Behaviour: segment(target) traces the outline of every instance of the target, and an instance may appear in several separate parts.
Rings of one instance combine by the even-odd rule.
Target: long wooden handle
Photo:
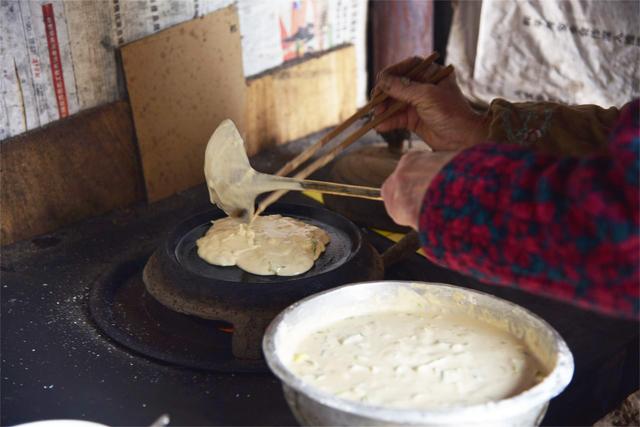
[[[278,170],[274,175],[285,176],[297,168],[312,157],[317,151],[358,120],[366,115],[376,106],[388,99],[387,93],[379,93],[364,106],[343,122],[330,131],[314,144],[308,147]],[[409,71],[407,78],[414,79],[422,75],[439,56],[438,52],[434,52]]]
[[[314,190],[324,193],[345,196],[369,199],[378,200],[382,200],[381,193],[379,188],[342,184],[328,182],[309,180],[302,180],[300,182],[303,189]]]
[[[409,255],[417,251],[420,247],[419,235],[417,231],[411,230],[399,241],[387,249],[386,251],[382,253],[382,259],[385,270],[405,258]]]
[[[400,101],[396,101],[383,113],[351,134],[329,152],[317,159],[295,175],[294,178],[303,179],[327,164],[346,148],[376,126],[389,118],[403,109],[408,105]],[[261,201],[256,210],[255,216],[259,214],[265,209],[284,195],[287,191],[278,191],[271,194]],[[437,84],[453,72],[453,65],[448,65],[437,72],[434,76],[430,78],[430,83]]]
[[[314,190],[323,193],[362,198],[378,200],[382,200],[381,193],[379,188],[338,183],[303,179],[299,179],[292,177],[283,177],[265,174],[260,173],[261,181],[263,188],[269,187],[273,189],[288,191],[295,190],[299,191],[310,190]]]

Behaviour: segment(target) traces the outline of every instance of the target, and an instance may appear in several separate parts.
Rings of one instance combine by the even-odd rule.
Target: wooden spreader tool
[[[363,107],[312,145],[306,149],[275,173],[279,176],[285,176],[299,167],[339,134],[345,130],[359,119],[366,116],[378,105],[389,98],[385,93],[379,93]],[[385,120],[407,107],[407,104],[397,100],[383,113],[368,122],[348,136],[341,142],[293,176],[298,179],[304,179],[334,159],[337,155],[372,129]],[[434,52],[408,72],[404,77],[417,81],[436,84],[443,80],[453,72],[453,66],[449,65],[434,72],[428,69],[439,56],[437,52]],[[278,191],[271,194],[259,203],[255,215],[259,214],[270,205],[284,195],[287,191]]]
[[[332,194],[381,200],[380,190],[376,188],[331,183],[278,176],[258,172],[250,166],[242,138],[233,122],[227,119],[220,124],[211,137],[208,143],[205,154],[205,174],[211,202],[217,205],[230,216],[242,218],[247,223],[254,215],[255,197],[264,192],[284,189],[291,190],[313,190]]]

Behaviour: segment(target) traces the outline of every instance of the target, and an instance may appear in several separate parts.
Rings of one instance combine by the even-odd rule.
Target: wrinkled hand
[[[463,149],[484,141],[488,133],[487,124],[482,115],[474,112],[456,82],[455,72],[436,85],[414,81],[399,77],[406,74],[423,59],[416,56],[384,69],[379,75],[373,93],[386,92],[390,98],[375,109],[375,116],[382,114],[394,101],[399,100],[409,104],[408,108],[392,116],[377,126],[376,131],[385,132],[395,129],[408,129],[418,135],[435,151]],[[432,75],[441,67],[433,63],[428,70]]]
[[[410,151],[401,158],[395,170],[383,184],[381,191],[386,210],[391,217],[397,224],[409,226],[417,230],[420,211],[424,195],[433,179],[440,171],[459,152],[455,151],[433,152],[423,150],[419,151]]]

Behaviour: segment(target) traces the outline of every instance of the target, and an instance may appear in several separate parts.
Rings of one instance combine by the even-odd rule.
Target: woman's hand
[[[432,180],[449,161],[459,153],[457,151],[439,152],[432,152],[424,150],[410,151],[401,158],[395,170],[383,184],[381,191],[386,210],[391,217],[397,224],[409,226],[417,230],[419,216],[424,196]]]
[[[400,100],[411,106],[384,121],[375,128],[380,132],[386,132],[395,129],[409,129],[425,141],[434,151],[453,150],[460,150],[484,141],[488,133],[488,126],[482,115],[475,113],[457,85],[454,72],[437,85],[412,81],[401,76],[406,74],[423,59],[418,57],[412,57],[382,71],[378,77],[374,93],[385,92],[391,99],[378,106],[375,111],[376,116],[382,114],[394,100]],[[440,66],[433,63],[428,71],[435,73]]]

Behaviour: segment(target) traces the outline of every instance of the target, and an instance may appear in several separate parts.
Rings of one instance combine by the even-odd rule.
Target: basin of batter
[[[303,425],[473,425],[540,425],[550,399],[559,394],[570,382],[574,368],[572,355],[562,337],[546,322],[522,307],[488,294],[451,285],[424,282],[376,281],[350,284],[322,292],[291,305],[275,318],[265,332],[263,350],[270,368],[282,382],[285,396],[296,418]]]
[[[297,375],[322,390],[343,398],[377,406],[422,409],[432,409],[450,406],[480,404],[513,396],[537,384],[543,377],[543,367],[522,342],[507,332],[496,327],[460,314],[386,311],[382,312],[349,317],[318,329],[302,340],[294,351],[288,367]]]

